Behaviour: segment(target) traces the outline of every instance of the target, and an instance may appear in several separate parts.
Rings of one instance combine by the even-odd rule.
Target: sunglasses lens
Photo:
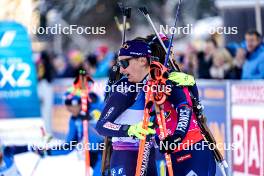
[[[122,60],[120,61],[119,62],[121,67],[125,69],[129,66],[129,61],[127,60]]]

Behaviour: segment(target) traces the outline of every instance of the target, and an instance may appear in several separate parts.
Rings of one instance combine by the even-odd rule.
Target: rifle
[[[214,146],[216,145],[216,141],[209,128],[207,125],[207,119],[205,116],[203,112],[203,107],[199,101],[191,94],[191,96],[193,104],[194,111],[197,117],[197,121],[202,133],[203,134],[206,141],[210,144],[214,144]],[[213,153],[219,167],[223,176],[226,176],[225,169],[226,168],[228,168],[228,165],[226,161],[223,157],[218,148],[216,147],[214,147]]]

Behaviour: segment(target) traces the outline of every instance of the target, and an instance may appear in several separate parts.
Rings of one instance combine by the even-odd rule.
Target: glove
[[[193,86],[195,83],[194,77],[190,75],[180,72],[174,72],[170,73],[170,74],[168,78],[170,80],[174,83],[176,83],[176,85],[183,86]]]
[[[163,140],[161,142],[158,136],[155,136],[156,143],[159,144],[158,146],[160,153],[164,154],[166,153],[171,154],[177,147],[175,146],[178,146],[181,142],[181,138],[179,137],[180,136],[175,134],[173,135],[168,136]]]
[[[134,136],[142,140],[143,138],[144,140],[144,136],[143,135],[155,134],[157,132],[151,128],[145,129],[143,129],[143,122],[140,122],[140,123],[133,125],[130,126],[128,130],[128,136]],[[148,124],[148,127],[152,127],[153,125],[152,121],[151,123],[150,121]]]
[[[43,148],[44,147],[35,146],[31,146],[30,149],[31,151],[38,155],[42,158],[43,158],[48,155],[49,155],[49,151]]]
[[[101,113],[98,109],[94,109],[90,114],[93,118],[94,120],[98,121],[101,115]]]

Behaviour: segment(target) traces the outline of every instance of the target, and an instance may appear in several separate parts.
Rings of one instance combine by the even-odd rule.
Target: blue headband
[[[148,44],[142,41],[138,40],[130,40],[132,41],[127,41],[124,43],[119,51],[119,56],[124,56],[141,57],[150,57],[151,55],[151,50]]]

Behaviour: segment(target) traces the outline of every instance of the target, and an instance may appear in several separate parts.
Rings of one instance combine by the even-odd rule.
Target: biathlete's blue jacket
[[[136,124],[142,121],[144,116],[145,96],[145,92],[141,89],[138,91],[132,90],[127,88],[123,88],[122,91],[118,91],[114,90],[106,103],[106,105],[96,126],[97,131],[102,135],[112,137],[113,147],[114,150],[138,150],[139,140],[128,136],[127,132],[130,125]],[[182,88],[175,86],[171,86],[172,89],[171,94],[168,98],[168,100],[172,105],[176,109],[180,108],[184,106],[188,106],[187,100],[183,91]],[[127,78],[123,78],[116,83],[116,87],[124,85],[128,86],[135,86],[135,84],[129,82]],[[189,124],[190,117],[184,119],[187,125],[183,127],[184,134],[188,132]],[[146,81],[147,80],[143,80],[143,86]]]
[[[48,149],[47,152],[48,155],[52,156],[68,154],[69,153],[75,149],[77,144],[82,141],[83,137],[83,124],[81,119],[79,118],[81,117],[73,117],[73,115],[70,119],[69,124],[69,129],[65,142],[60,146],[52,147],[52,149]],[[91,150],[98,150],[99,144],[103,142],[103,137],[99,135],[95,129],[95,123],[90,121],[89,122],[88,127],[88,131],[89,137],[88,135],[89,141],[89,145],[90,143]]]
[[[9,147],[4,147],[3,154],[3,161],[1,165],[0,163],[0,175],[3,176],[20,176],[20,174],[14,162],[14,155],[17,154],[25,152],[29,151],[28,150],[28,146],[7,146]]]
[[[56,146],[58,147],[53,147],[52,150],[50,149],[47,150],[47,154],[52,156],[61,155],[67,154],[74,150],[77,144],[82,141],[83,137],[83,124],[80,116],[77,117],[71,116],[69,123],[69,128],[64,144],[60,145],[64,147],[62,147]],[[91,150],[98,150],[98,145],[103,142],[103,137],[100,135],[98,133],[95,129],[95,124],[94,120],[90,120],[88,124],[89,143],[91,148]],[[95,110],[101,111],[104,105],[99,100],[90,104],[89,109],[89,113],[93,112]]]

